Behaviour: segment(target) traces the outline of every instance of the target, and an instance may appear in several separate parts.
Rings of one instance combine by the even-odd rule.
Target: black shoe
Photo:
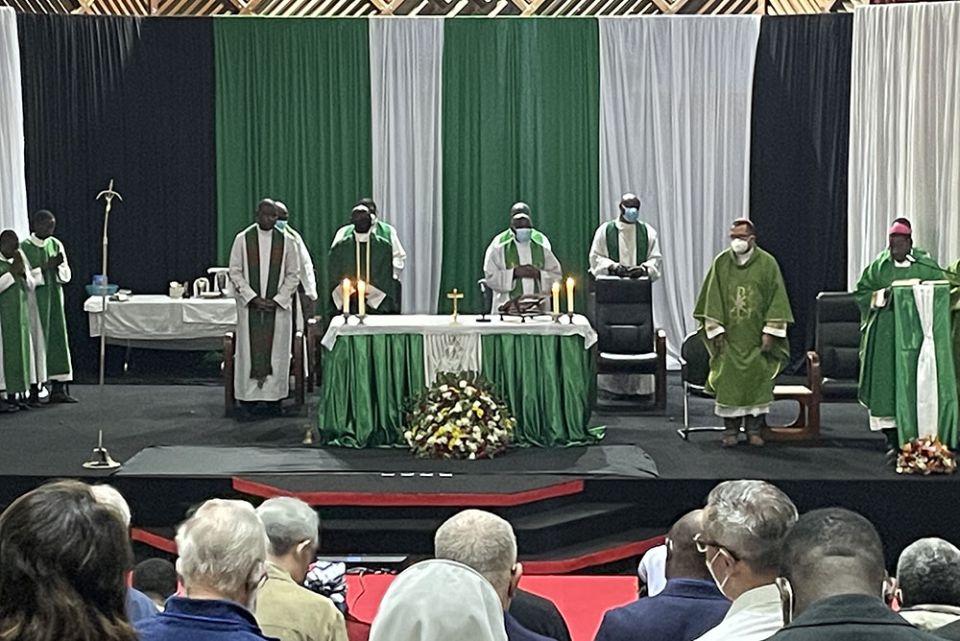
[[[9,403],[3,400],[0,400],[0,413],[14,413],[19,411],[19,407],[17,405]]]
[[[79,401],[64,390],[52,391],[49,397],[49,403],[60,403],[67,404],[78,403]]]

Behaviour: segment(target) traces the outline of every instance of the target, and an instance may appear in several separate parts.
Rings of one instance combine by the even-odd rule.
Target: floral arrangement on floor
[[[405,439],[414,454],[421,458],[472,459],[492,458],[507,449],[517,424],[508,407],[485,378],[474,372],[440,373],[435,383],[413,400]]]
[[[941,442],[937,436],[914,439],[904,445],[898,457],[896,471],[901,474],[920,474],[924,475],[937,474],[950,474],[956,472],[957,466],[955,456],[946,445]]]

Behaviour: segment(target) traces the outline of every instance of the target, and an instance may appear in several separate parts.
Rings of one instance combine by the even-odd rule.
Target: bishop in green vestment
[[[725,429],[721,443],[725,447],[736,446],[742,421],[751,445],[760,446],[764,444],[761,434],[764,418],[773,400],[774,380],[788,360],[787,326],[794,321],[789,300],[778,263],[772,255],[757,246],[754,226],[748,219],[737,219],[730,230],[731,246],[716,257],[701,289],[694,312],[710,354],[710,370],[705,389],[716,396],[715,413],[724,419]]]
[[[32,276],[27,268],[27,263],[19,247],[19,239],[13,230],[4,230],[0,235],[0,362],[2,366],[1,384],[11,402],[16,403],[14,396],[25,394],[35,374],[32,371],[32,350],[27,309],[27,292],[33,285]]]
[[[510,228],[497,235],[488,246],[484,259],[484,283],[494,292],[490,313],[496,313],[501,305],[523,294],[550,293],[553,285],[562,281],[561,265],[553,253],[549,239],[533,227],[529,205],[519,201],[511,207]],[[551,302],[548,297],[543,303],[543,309],[547,309]]]
[[[343,308],[341,283],[347,278],[353,283],[353,295],[348,304],[353,312],[357,312],[357,282],[362,279],[366,285],[366,313],[381,314],[400,314],[400,293],[399,282],[394,278],[393,251],[391,243],[373,231],[374,221],[372,214],[365,205],[356,205],[351,212],[351,228],[349,234],[340,238],[331,248],[328,254],[328,285],[327,289],[328,319],[341,312]]]
[[[53,236],[56,226],[56,219],[53,213],[47,210],[38,210],[31,219],[31,235],[21,242],[21,247],[36,285],[33,291],[28,292],[28,306],[37,382],[41,385],[51,381],[50,403],[73,403],[77,400],[67,392],[66,383],[72,382],[72,365],[65,318],[63,286],[71,280],[72,272],[62,243]],[[31,388],[31,402],[39,402],[39,388],[34,384]]]
[[[897,402],[896,385],[896,329],[895,314],[889,289],[895,281],[912,279],[929,280],[944,279],[943,271],[926,251],[913,246],[911,224],[906,218],[897,218],[888,231],[888,246],[863,271],[856,287],[855,296],[861,315],[860,371],[858,396],[861,403],[869,410],[871,431],[883,431],[888,443],[888,454],[893,455],[901,449],[896,419]]]

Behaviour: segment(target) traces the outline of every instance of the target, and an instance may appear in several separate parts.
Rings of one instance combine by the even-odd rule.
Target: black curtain
[[[109,280],[139,293],[166,293],[168,280],[193,280],[216,262],[216,184],[212,20],[184,19],[19,15],[18,22],[23,84],[28,201],[31,211],[46,207],[58,216],[57,236],[63,240],[75,275],[65,294],[76,370],[82,374],[96,370],[96,354],[82,307],[85,286],[101,268],[102,203],[93,200],[112,178],[124,201],[115,201],[110,223]]]
[[[789,334],[794,370],[802,366],[804,352],[814,344],[816,295],[821,291],[846,290],[847,232],[847,189],[852,28],[853,14],[818,15],[762,18],[756,61],[752,108],[750,214],[757,227],[759,244],[776,256],[783,272],[796,321]]]

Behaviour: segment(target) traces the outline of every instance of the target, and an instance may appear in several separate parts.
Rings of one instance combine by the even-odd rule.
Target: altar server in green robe
[[[529,205],[519,201],[511,207],[510,227],[496,236],[485,251],[484,264],[485,284],[494,292],[491,313],[496,313],[502,304],[523,294],[550,293],[554,284],[562,281],[562,271],[560,263],[552,251],[550,241],[544,234],[533,227]],[[550,304],[549,296],[542,304],[546,310]]]
[[[723,447],[736,446],[742,422],[751,445],[762,446],[764,442],[761,433],[765,417],[773,400],[774,380],[788,360],[787,327],[794,319],[777,259],[757,245],[754,226],[748,219],[736,219],[730,230],[730,247],[716,257],[701,289],[694,312],[710,354],[710,371],[705,389],[715,395],[715,414],[724,419]]]
[[[71,269],[62,243],[53,236],[56,226],[56,219],[53,213],[47,210],[38,210],[31,219],[31,235],[20,243],[36,286],[35,290],[28,292],[28,309],[37,381],[40,386],[51,381],[50,403],[74,403],[78,401],[67,392],[66,384],[73,380],[72,365],[65,318],[63,286],[71,280]],[[39,402],[39,385],[32,385],[30,397],[33,404]]]
[[[19,240],[14,230],[4,230],[0,235],[0,352],[0,360],[3,366],[3,386],[9,402],[24,410],[27,405],[16,398],[25,394],[35,376],[32,359],[32,349],[27,308],[27,292],[34,287],[33,279],[23,255],[19,248]]]
[[[357,282],[363,280],[365,284],[366,313],[381,314],[395,314],[400,312],[399,287],[394,275],[393,248],[390,241],[377,234],[374,229],[374,217],[366,205],[356,205],[351,212],[350,232],[333,244],[328,255],[328,278],[326,299],[329,303],[328,312],[330,318],[343,309],[342,292],[342,281],[349,278],[353,287],[351,311],[357,312]]]
[[[657,231],[649,224],[639,220],[640,199],[632,193],[626,193],[620,198],[618,218],[601,224],[595,233],[589,256],[590,272],[596,277],[608,275],[635,278],[645,276],[655,281],[661,276],[662,266],[662,255],[659,247]]]
[[[276,228],[278,212],[273,200],[266,199],[257,204],[256,223],[237,234],[230,253],[229,272],[234,287],[238,310],[234,388],[236,398],[243,402],[267,402],[279,411],[279,402],[289,394],[289,387],[293,321],[293,297],[299,284],[300,268],[297,246],[290,237]]]
[[[888,230],[888,245],[862,273],[856,287],[855,296],[861,315],[861,327],[859,401],[869,410],[870,430],[883,432],[887,440],[889,457],[901,451],[896,419],[897,400],[896,395],[896,327],[894,307],[891,303],[889,289],[895,281],[912,279],[935,280],[946,278],[943,271],[927,252],[913,245],[911,222],[905,218],[897,218]]]
[[[366,207],[371,213],[373,222],[371,231],[381,238],[390,242],[392,250],[393,278],[399,281],[404,268],[407,255],[394,226],[382,219],[379,215],[377,204],[372,198],[366,197],[359,200],[356,204]],[[342,226],[335,234],[331,247],[349,237],[353,230],[353,223]]]

